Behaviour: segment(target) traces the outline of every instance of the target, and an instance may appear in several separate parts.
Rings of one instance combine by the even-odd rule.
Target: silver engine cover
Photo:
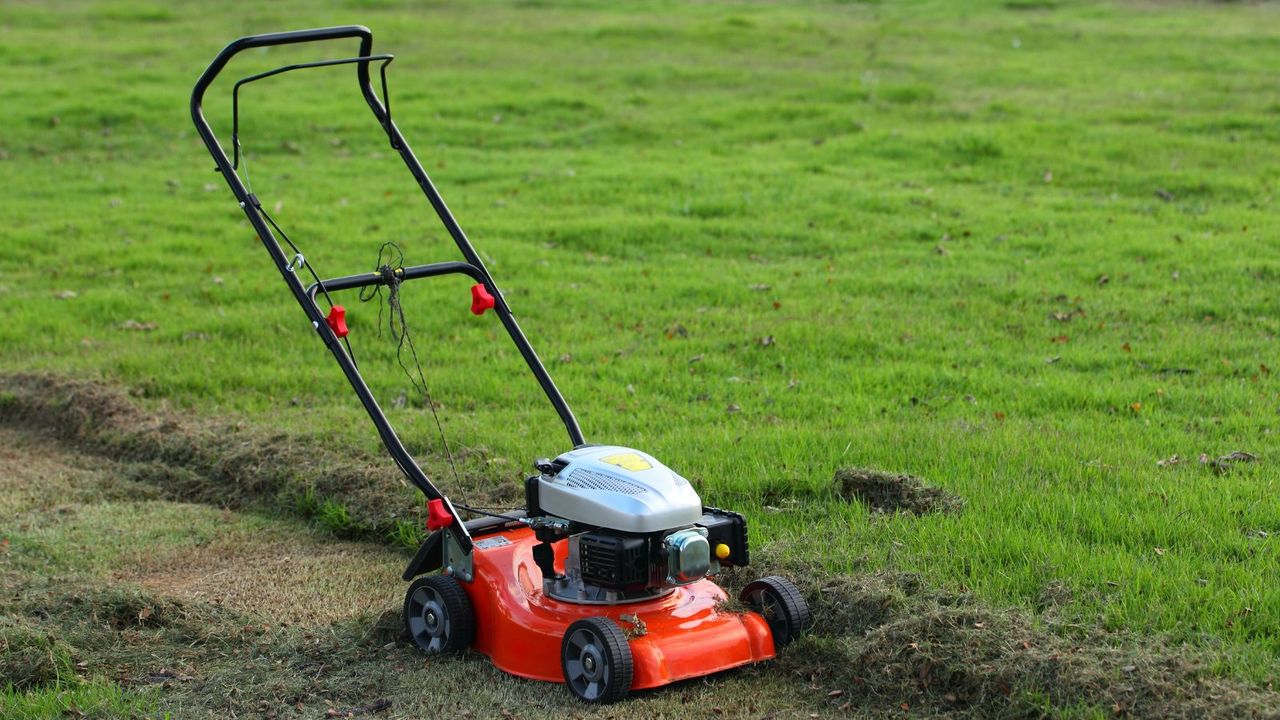
[[[592,446],[576,449],[561,455],[555,460],[565,466],[554,476],[543,475],[539,480],[538,503],[544,513],[569,520],[625,532],[648,533],[689,526],[702,518],[703,510],[700,498],[688,481],[646,453],[620,446]]]

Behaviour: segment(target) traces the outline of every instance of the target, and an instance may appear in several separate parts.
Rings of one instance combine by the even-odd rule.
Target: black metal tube
[[[472,546],[471,537],[450,500],[434,486],[399,439],[355,365],[325,321],[317,305],[308,294],[297,274],[291,268],[284,252],[218,141],[203,113],[202,105],[204,93],[232,57],[243,50],[256,47],[348,38],[360,38],[360,56],[371,56],[372,33],[364,26],[344,26],[246,37],[231,42],[219,53],[200,77],[193,89],[190,105],[192,118],[198,132],[224,178],[271,257],[290,290],[346,376],[375,426],[384,445],[403,474],[430,499],[441,499],[454,519],[451,528],[462,550],[469,553]],[[360,62],[358,78],[362,85],[368,84],[368,62]]]
[[[381,60],[381,72],[384,102],[389,102],[386,84],[385,73],[387,65],[395,58],[388,53],[364,57],[335,59],[295,64],[279,67],[243,78],[237,81],[233,87],[232,98],[232,134],[233,152],[232,165],[234,169],[238,169],[240,158],[239,127],[239,92],[241,87],[247,84],[295,70],[306,69],[356,63],[365,63],[375,60]]]
[[[484,278],[483,273],[476,267],[464,262],[442,262],[404,268],[400,268],[398,274],[401,280],[407,280],[451,274],[464,274],[483,284]],[[327,279],[307,287],[307,293],[314,303],[316,294],[321,290],[334,292],[385,284],[384,277],[379,273],[372,272]]]
[[[476,251],[448,208],[423,167],[379,100],[370,81],[368,63],[361,63],[357,68],[361,88],[367,103],[388,135],[392,145],[397,150],[466,260],[483,273],[484,277],[481,281],[495,300],[495,311],[546,395],[558,413],[574,446],[585,445],[585,439],[575,416],[516,321],[504,297]]]

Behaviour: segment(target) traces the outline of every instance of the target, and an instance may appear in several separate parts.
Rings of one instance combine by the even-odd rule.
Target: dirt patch
[[[941,488],[926,485],[919,479],[909,475],[902,475],[873,470],[850,468],[838,470],[835,474],[834,483],[837,491],[842,498],[861,502],[874,512],[889,513],[905,512],[918,515],[940,512],[956,512],[964,507],[964,499]]]

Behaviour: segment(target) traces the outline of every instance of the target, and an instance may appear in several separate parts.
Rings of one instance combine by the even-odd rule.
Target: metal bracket
[[[463,582],[470,582],[474,579],[472,557],[470,553],[464,552],[451,531],[446,528],[443,532],[443,564],[445,572]]]

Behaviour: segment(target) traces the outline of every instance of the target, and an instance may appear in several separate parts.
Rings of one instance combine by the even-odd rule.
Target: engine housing
[[[690,526],[700,519],[703,511],[700,498],[689,482],[647,453],[619,446],[584,446],[560,455],[551,463],[554,473],[543,473],[537,480],[537,502],[541,512],[581,524],[631,533],[652,533]]]
[[[705,507],[688,481],[646,453],[621,446],[584,446],[536,464],[541,474],[526,480],[527,522],[537,530],[541,545],[534,548],[534,557],[543,572],[544,593],[571,602],[608,604],[626,602],[659,596],[719,572],[722,565],[745,565],[748,560],[746,520],[736,513]],[[562,572],[556,569],[551,543],[568,542]]]

